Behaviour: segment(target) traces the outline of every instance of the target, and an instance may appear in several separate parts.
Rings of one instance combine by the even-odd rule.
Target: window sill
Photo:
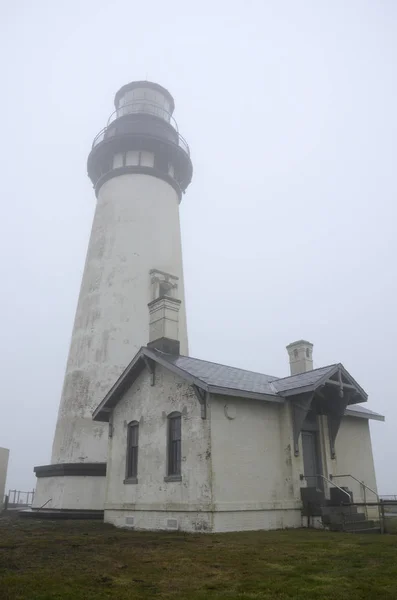
[[[165,482],[177,482],[182,481],[182,476],[180,475],[172,475],[168,476],[165,476],[164,479]]]
[[[132,478],[127,478],[122,482],[125,484],[138,484],[138,479],[135,477],[130,477]]]

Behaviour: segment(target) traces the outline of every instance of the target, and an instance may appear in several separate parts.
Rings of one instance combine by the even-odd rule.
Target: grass
[[[104,599],[233,600],[268,599],[275,600],[342,599],[351,600],[370,599],[395,600],[397,596],[397,536],[333,533],[310,530],[292,530],[219,534],[200,534],[136,532],[117,529],[98,522],[71,521],[55,522],[0,518],[0,600],[100,600]]]

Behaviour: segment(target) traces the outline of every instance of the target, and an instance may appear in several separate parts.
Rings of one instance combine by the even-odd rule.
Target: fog
[[[1,313],[2,317],[0,445],[11,449],[7,488],[31,489],[36,485],[32,466],[48,464],[78,294],[95,205],[95,195],[86,173],[86,161],[93,139],[112,113],[114,93],[124,84],[136,79],[150,79],[168,88],[176,100],[175,118],[191,149],[195,176],[180,205],[190,353],[194,356],[279,376],[289,375],[286,344],[302,337],[314,343],[314,367],[341,361],[370,396],[366,407],[386,415],[386,423],[371,422],[378,487],[382,494],[397,493],[395,427],[397,412],[394,378],[397,336],[396,305],[396,190],[397,127],[396,94],[397,4],[391,0],[306,1],[258,0],[189,3],[180,1],[138,3],[125,0],[91,0],[62,2],[17,0],[4,6],[0,29],[2,92],[0,102],[2,120],[1,167]]]

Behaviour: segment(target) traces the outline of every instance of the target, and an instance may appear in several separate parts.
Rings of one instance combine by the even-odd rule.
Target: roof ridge
[[[224,367],[235,369],[249,373],[266,376],[275,380],[283,379],[284,378],[279,378],[275,376],[269,375],[265,373],[260,373],[260,372],[242,368],[234,366],[207,360],[185,355],[179,354],[177,358],[185,358],[207,363],[219,366]],[[148,348],[152,351],[159,352],[159,354],[172,357],[176,355],[171,354],[151,348]]]
[[[288,377],[279,378],[275,381],[280,381],[285,380],[290,378],[295,377],[308,373],[312,373],[316,371],[321,370],[328,368],[334,367],[339,365],[342,363],[333,363],[335,364],[326,365],[322,367],[318,367],[318,368],[307,371],[305,371],[301,373],[295,373],[297,374],[286,376]]]

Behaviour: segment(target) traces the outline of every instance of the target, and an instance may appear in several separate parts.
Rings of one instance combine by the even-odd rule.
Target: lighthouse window
[[[166,480],[181,480],[181,413],[175,412],[168,415],[168,431],[167,472]]]
[[[140,165],[149,167],[153,167],[154,165],[154,154],[151,152],[144,151],[140,152]]]
[[[128,151],[126,154],[126,160],[125,164],[128,166],[137,166],[139,165],[149,167],[154,167],[154,155],[152,152],[144,151],[138,152],[140,151]]]
[[[168,173],[169,171],[169,166],[167,158],[163,153],[156,153],[156,158],[155,156],[156,163],[155,165],[158,170],[163,172],[164,173]]]
[[[113,160],[113,168],[118,168],[123,166],[124,162],[124,155],[121,153],[116,153]]]
[[[137,421],[133,421],[128,425],[127,440],[126,474],[126,482],[137,483],[138,463],[138,446],[139,424]]]
[[[137,89],[133,90],[133,96],[134,100],[137,99],[144,99],[145,97],[145,89],[141,88],[135,88]]]
[[[101,168],[101,175],[108,173],[112,168],[112,165],[108,159],[107,161],[103,162]]]
[[[126,155],[126,165],[130,166],[139,165],[139,154],[141,154],[137,151],[128,151]]]

